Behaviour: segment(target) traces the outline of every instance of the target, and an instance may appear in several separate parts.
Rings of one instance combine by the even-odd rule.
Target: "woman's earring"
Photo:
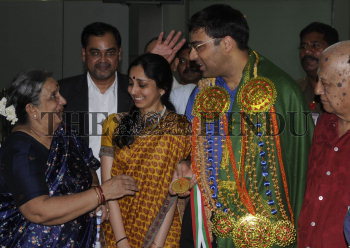
[[[35,113],[33,116],[34,119],[37,119],[37,115]]]

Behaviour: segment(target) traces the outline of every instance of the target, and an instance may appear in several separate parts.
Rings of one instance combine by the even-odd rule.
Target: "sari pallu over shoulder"
[[[60,225],[47,226],[30,222],[23,216],[16,205],[12,194],[8,192],[0,192],[0,246],[11,247],[92,247],[94,243],[96,235],[96,222],[95,217],[90,217],[89,214],[85,214],[73,220]],[[73,132],[61,125],[56,131],[53,138],[47,162],[47,167],[45,177],[49,191],[49,196],[58,196],[77,193],[87,190],[91,187],[92,179],[90,169],[97,169],[100,163],[92,156],[92,151],[85,146],[76,136]],[[1,184],[5,181],[0,178]]]
[[[172,112],[167,112],[156,126],[152,126],[143,130],[135,139],[134,143],[127,147],[120,148],[112,145],[112,138],[107,138],[102,141],[102,146],[113,148],[114,152],[114,160],[111,172],[112,176],[122,174],[126,174],[132,176],[136,180],[139,190],[134,196],[127,197],[117,200],[119,205],[128,242],[133,247],[150,247],[155,236],[164,220],[164,218],[169,209],[176,201],[175,197],[169,197],[168,192],[174,171],[179,161],[188,157],[190,150],[190,125],[184,116],[178,115]],[[180,219],[179,214],[176,210],[174,217],[173,222],[168,233],[164,247],[178,247],[180,235]],[[115,241],[111,225],[108,221],[103,226],[108,247],[114,247]],[[103,127],[111,132],[111,126],[118,126],[113,121]]]

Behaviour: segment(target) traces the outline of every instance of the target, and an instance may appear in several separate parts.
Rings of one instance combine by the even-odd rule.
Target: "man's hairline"
[[[83,49],[86,49],[88,47],[89,41],[91,36],[100,37],[102,37],[109,33],[112,35],[115,41],[115,44],[118,50],[119,49],[120,51],[121,47],[121,45],[119,48],[118,43],[113,33],[109,31],[106,31],[106,32],[100,35],[90,34],[87,38],[86,47],[84,47],[82,46]]]
[[[318,31],[312,31],[307,33],[306,33],[301,37],[300,42],[301,44],[302,42],[302,38],[303,40],[305,36],[311,33],[318,33],[322,35],[323,35],[322,39],[327,45],[327,47],[326,48],[330,46],[331,46],[327,41],[326,39],[325,41],[325,33],[322,33]]]

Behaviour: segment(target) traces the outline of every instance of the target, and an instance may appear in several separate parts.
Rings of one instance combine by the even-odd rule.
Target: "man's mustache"
[[[97,63],[95,66],[95,68],[101,69],[102,67],[103,69],[111,67],[111,64],[106,62],[99,62],[101,63]]]
[[[188,68],[187,66],[186,69],[185,68],[184,73],[197,73],[201,72],[200,70],[200,66],[194,61],[190,61],[189,64]]]
[[[187,73],[198,73],[202,72],[198,69],[200,68],[187,68],[182,72],[186,74]]]
[[[318,62],[319,62],[319,59],[311,55],[306,55],[302,58],[301,62],[304,63],[307,61],[305,60],[312,60]]]

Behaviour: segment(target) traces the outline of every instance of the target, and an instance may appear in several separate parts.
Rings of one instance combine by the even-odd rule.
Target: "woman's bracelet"
[[[100,192],[97,188],[97,186],[94,186],[93,189],[95,190],[98,202],[98,205],[101,205],[101,197]]]
[[[96,188],[99,190],[101,198],[101,204],[105,204],[106,202],[106,200],[101,186],[99,184]]]
[[[123,240],[128,238],[126,237],[128,236],[126,236],[122,238],[117,241],[116,240],[116,244],[117,244]]]

